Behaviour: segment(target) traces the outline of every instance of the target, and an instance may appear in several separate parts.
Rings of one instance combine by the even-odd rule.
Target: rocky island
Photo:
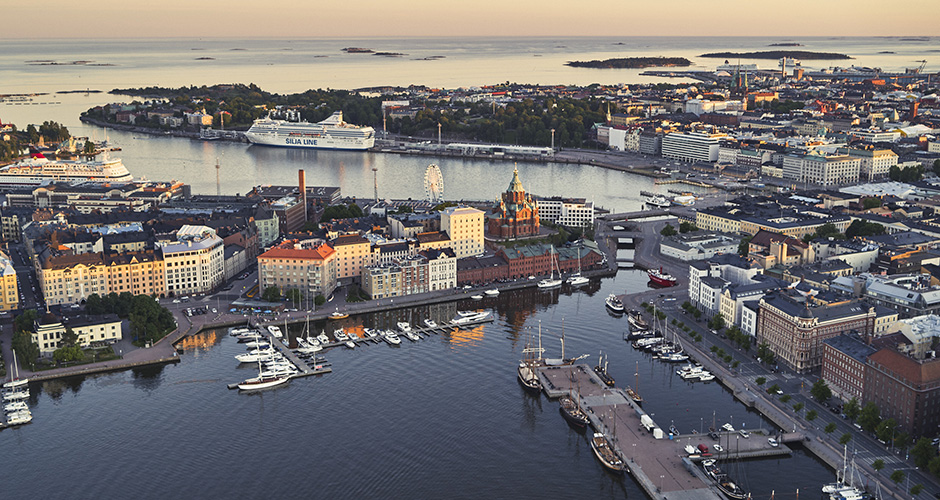
[[[628,68],[671,67],[686,67],[691,65],[691,61],[685,58],[677,57],[636,57],[632,58],[615,58],[603,60],[581,61],[568,61],[565,65],[573,67],[598,68],[606,69],[613,68],[619,69]]]
[[[739,52],[719,52],[702,54],[698,57],[711,58],[720,58],[729,59],[733,58],[752,59],[780,59],[786,57],[807,60],[830,60],[851,59],[853,58],[844,54],[806,51],[782,50],[773,50],[771,51]]]

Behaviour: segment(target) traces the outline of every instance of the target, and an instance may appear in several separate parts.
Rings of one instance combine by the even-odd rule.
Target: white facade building
[[[222,239],[217,236],[215,230],[206,226],[195,226],[185,225],[176,232],[176,241],[164,241],[158,242],[164,257],[167,294],[180,295],[209,292],[221,284],[224,277],[224,247]]]
[[[664,136],[662,144],[662,156],[686,162],[714,162],[718,160],[719,144],[719,139],[726,137],[726,134],[708,134],[697,132],[684,133],[673,132]]]
[[[588,202],[584,199],[566,199],[558,197],[551,198],[541,198],[537,199],[537,203],[540,220],[546,221],[556,224],[568,227],[582,227],[586,226],[593,227],[595,214],[594,209],[593,202]]]
[[[814,184],[822,186],[832,186],[859,183],[861,160],[857,158],[852,158],[847,155],[831,156],[826,156],[818,154],[808,154],[806,155],[788,155],[784,157],[782,172],[783,178],[791,181]]]
[[[427,259],[428,267],[428,291],[442,290],[455,288],[457,283],[457,259],[455,253],[449,248],[431,249],[420,252],[420,254]]]

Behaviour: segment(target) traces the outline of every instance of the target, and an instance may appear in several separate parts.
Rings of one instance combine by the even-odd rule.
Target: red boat
[[[659,271],[654,269],[648,270],[648,275],[650,280],[656,284],[663,286],[675,286],[677,283],[677,278],[674,277],[666,273],[660,267]]]

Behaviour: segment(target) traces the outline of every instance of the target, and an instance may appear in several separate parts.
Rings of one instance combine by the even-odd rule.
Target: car
[[[742,428],[739,432],[740,436],[746,439],[749,438],[749,432],[743,429]]]
[[[217,309],[216,308],[212,308],[211,311],[213,314],[217,313]]]
[[[723,448],[718,444],[714,444],[712,447],[716,452],[723,452]]]
[[[770,437],[772,438],[768,438],[768,443],[773,447],[777,447],[779,446],[779,442],[774,438]]]
[[[784,393],[784,391],[779,389],[776,392],[777,395],[783,395]]]
[[[173,303],[177,304],[181,302],[179,299],[173,299],[172,303]]]

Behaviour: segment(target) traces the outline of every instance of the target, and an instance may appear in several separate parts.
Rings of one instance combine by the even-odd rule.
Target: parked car
[[[746,439],[749,438],[749,432],[743,429],[739,431],[740,436]]]
[[[721,451],[722,453],[723,449],[719,444],[715,444],[712,446],[715,451],[720,453]]]
[[[774,438],[770,437],[772,438],[768,438],[768,443],[773,447],[777,447],[779,446],[779,442]]]

